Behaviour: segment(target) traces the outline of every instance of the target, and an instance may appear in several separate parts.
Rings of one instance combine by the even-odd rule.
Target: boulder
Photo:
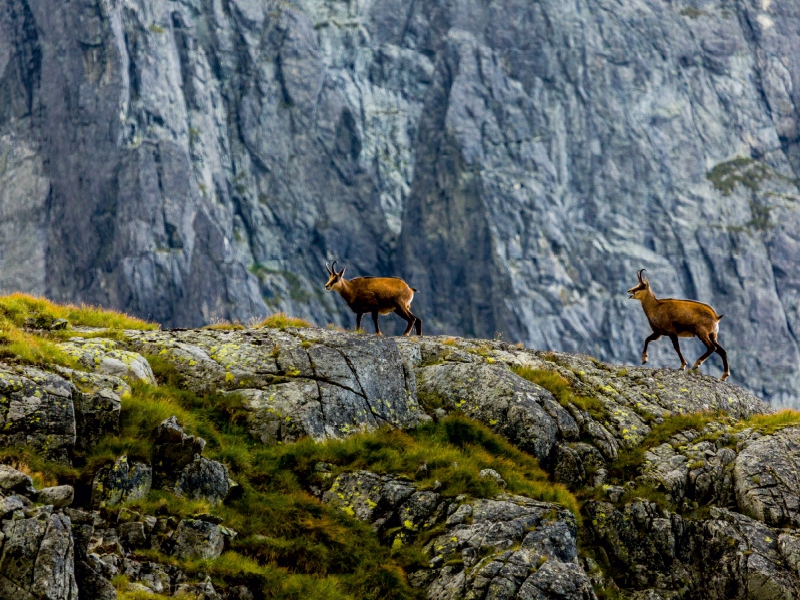
[[[74,385],[73,396],[77,432],[76,449],[87,453],[103,436],[117,434],[119,430],[119,420],[121,405],[121,398],[131,394],[130,385],[121,378],[94,372],[79,371],[60,367],[57,371]]]
[[[565,438],[577,438],[579,431],[577,424],[569,412],[554,400],[550,392],[518,376],[502,365],[482,363],[470,364],[458,362],[439,364],[418,369],[417,389],[420,395],[425,394],[435,398],[446,411],[459,411],[469,417],[482,422],[543,462],[548,462],[557,440]]]
[[[29,367],[10,369],[0,364],[0,397],[4,399],[0,404],[0,447],[26,446],[60,462],[68,462],[76,440],[76,420],[70,383],[57,375]]]
[[[157,487],[172,487],[179,473],[199,455],[201,454],[205,446],[205,440],[186,434],[178,422],[176,416],[172,416],[160,423],[157,429],[153,452],[154,470],[154,479]]]
[[[58,345],[60,349],[78,360],[82,366],[91,371],[120,378],[125,377],[135,380],[155,385],[156,383],[152,369],[146,359],[140,354],[120,348],[116,341],[105,338],[90,338],[72,337],[69,342]]]
[[[69,485],[61,485],[41,489],[38,494],[37,499],[38,503],[52,505],[55,509],[64,508],[70,506],[74,499],[74,488]]]
[[[227,467],[221,463],[196,455],[194,460],[183,468],[178,477],[174,487],[175,495],[192,499],[204,499],[213,504],[218,504],[226,498],[236,484],[229,476]]]
[[[198,331],[131,333],[131,344],[141,352],[157,355],[173,364],[189,387],[197,391],[218,390],[234,391],[243,397],[251,433],[265,443],[294,441],[305,435],[320,440],[345,437],[354,433],[386,426],[397,428],[413,427],[425,418],[418,407],[413,372],[393,339],[356,335],[311,328],[291,331],[253,330],[224,332]]]
[[[78,591],[74,570],[74,548],[70,519],[64,515],[51,513],[41,509],[28,518],[4,521],[2,527],[4,538],[0,560],[0,598],[18,598],[22,600],[78,600]]]
[[[129,462],[127,456],[122,456],[112,464],[101,467],[95,475],[92,485],[92,506],[96,508],[103,506],[110,507],[124,501],[144,498],[151,490],[153,475],[150,465],[139,462]]]
[[[77,509],[67,509],[63,512],[70,517],[75,550],[74,554],[75,576],[79,591],[79,600],[116,600],[118,594],[109,579],[116,574],[116,569],[112,572],[106,563],[102,562],[96,554],[89,554],[88,549],[95,530],[95,523],[98,518],[97,514]]]
[[[172,552],[174,556],[184,559],[213,559],[219,557],[224,549],[225,541],[225,535],[220,525],[201,519],[186,518],[181,520],[173,536],[174,547]]]
[[[0,464],[0,493],[7,494],[19,493],[29,496],[35,496],[37,492],[34,487],[31,477],[24,473],[6,465]]]

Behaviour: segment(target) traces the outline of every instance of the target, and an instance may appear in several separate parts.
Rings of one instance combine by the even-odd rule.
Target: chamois
[[[329,276],[328,282],[324,285],[327,291],[337,290],[356,315],[356,328],[361,329],[362,316],[366,313],[371,313],[375,328],[376,335],[382,335],[378,321],[378,314],[385,315],[394,311],[408,323],[403,335],[407,336],[416,324],[416,334],[422,337],[422,321],[409,311],[414,294],[417,290],[407,285],[402,279],[395,277],[360,277],[347,280],[343,277],[346,267],[339,272],[335,270],[336,260],[330,267],[325,263]]]
[[[694,362],[693,369],[697,369],[713,352],[718,352],[723,362],[724,372],[721,377],[724,382],[730,374],[726,351],[718,344],[719,322],[725,315],[718,315],[711,306],[697,301],[676,299],[657,299],[651,289],[647,277],[641,275],[646,269],[642,269],[636,274],[640,283],[628,290],[629,298],[640,301],[653,333],[646,338],[642,355],[642,364],[647,363],[647,350],[649,343],[665,335],[669,337],[681,361],[680,369],[684,370],[688,362],[682,357],[678,337],[698,337],[708,350]]]

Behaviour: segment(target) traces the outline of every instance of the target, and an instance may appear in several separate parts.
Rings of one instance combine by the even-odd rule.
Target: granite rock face
[[[357,431],[374,429],[382,425],[398,428],[412,427],[425,417],[416,400],[415,377],[410,363],[401,352],[395,340],[362,335],[348,335],[316,328],[279,331],[266,329],[225,332],[206,331],[166,332],[129,332],[131,346],[143,353],[156,354],[173,365],[193,389],[234,392],[242,397],[248,410],[251,433],[265,443],[294,441],[305,434],[318,440],[341,437]]]
[[[578,560],[576,523],[574,516],[559,505],[533,501],[523,497],[503,494],[492,499],[446,498],[433,491],[418,491],[411,480],[363,471],[340,474],[323,495],[322,500],[359,519],[367,522],[394,547],[400,547],[423,535],[431,537],[424,549],[430,559],[428,566],[408,574],[412,585],[425,589],[426,598],[433,600],[457,600],[463,598],[505,598],[519,600],[596,600],[591,583]]]
[[[2,0],[0,11],[0,275],[3,291],[18,290],[121,308],[168,325],[195,326],[219,318],[246,320],[279,309],[317,322],[353,323],[342,299],[322,294],[323,262],[337,257],[353,275],[402,275],[420,290],[414,305],[431,332],[522,340],[531,347],[590,352],[609,362],[636,362],[648,327],[640,308],[624,298],[637,268],[647,268],[657,294],[696,297],[726,314],[720,338],[729,351],[734,381],[775,402],[794,403],[800,389],[800,282],[798,109],[800,32],[795,0],[746,0],[718,3],[586,0],[568,4],[555,0],[373,2],[212,0],[135,0],[124,5],[90,0],[67,6],[54,1]],[[675,364],[671,347],[663,341],[651,347],[655,365]],[[705,368],[720,373],[716,356]]]

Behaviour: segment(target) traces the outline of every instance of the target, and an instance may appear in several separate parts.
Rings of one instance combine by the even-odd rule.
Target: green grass
[[[284,312],[280,312],[269,316],[256,326],[258,328],[273,328],[282,330],[288,328],[307,328],[312,326],[309,322],[302,319],[287,316]]]
[[[581,408],[597,419],[603,420],[607,416],[603,403],[596,398],[573,394],[569,381],[556,372],[543,369],[535,369],[528,367],[513,366],[511,370],[521,377],[538,385],[550,391],[562,406],[567,406],[571,403]]]

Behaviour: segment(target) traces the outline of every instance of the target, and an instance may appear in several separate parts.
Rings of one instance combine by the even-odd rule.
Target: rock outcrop
[[[394,547],[400,547],[431,531],[439,531],[424,548],[430,559],[428,567],[409,574],[412,584],[426,589],[426,597],[435,600],[456,600],[462,598],[490,598],[594,600],[595,596],[589,579],[578,562],[577,529],[574,516],[558,505],[538,502],[520,496],[502,495],[492,499],[446,498],[432,491],[417,491],[412,481],[363,471],[339,475],[323,496],[323,502],[331,503],[345,512],[371,524]]]
[[[198,390],[218,389],[240,393],[249,408],[251,432],[265,443],[280,441],[295,441],[303,435],[318,440],[341,437],[356,431],[374,429],[384,425],[400,428],[413,427],[424,417],[417,404],[414,374],[394,340],[358,335],[347,335],[314,328],[281,331],[264,329],[226,332],[199,331],[173,332],[130,332],[132,346],[141,352],[158,355],[162,360],[169,360],[186,379],[187,384]]]
[[[113,351],[139,365],[150,354],[160,378],[168,377],[184,411],[203,404],[194,418],[207,418],[207,411],[234,409],[231,422],[260,452],[307,437],[322,443],[363,432],[407,430],[414,436],[465,419],[476,421],[535,458],[553,480],[584,496],[581,514],[572,514],[565,506],[520,495],[503,462],[477,468],[470,476],[490,490],[481,497],[447,492],[427,471],[440,466],[420,464],[414,477],[318,461],[290,476],[285,485],[302,488],[303,503],[369,524],[378,543],[416,557],[406,569],[407,583],[431,600],[507,598],[518,600],[591,600],[611,592],[629,600],[788,599],[800,595],[800,481],[795,475],[800,446],[796,414],[773,414],[773,407],[741,388],[698,373],[640,367],[618,368],[587,356],[536,351],[498,341],[445,338],[382,338],[315,328],[125,332],[115,335]],[[111,600],[117,596],[112,580],[132,592],[192,595],[209,600],[250,598],[251,590],[195,565],[221,565],[242,540],[227,520],[242,492],[259,484],[253,477],[236,486],[237,457],[229,465],[207,457],[220,442],[212,426],[208,445],[192,421],[169,416],[144,433],[149,443],[146,457],[123,455],[78,477],[74,484],[35,488],[33,477],[10,465],[0,465],[0,592],[30,600]],[[80,470],[96,444],[122,444],[128,417],[119,422],[131,393],[159,393],[130,370],[121,379],[85,365],[86,371],[55,368],[51,371],[13,365],[0,368],[7,428],[27,432],[19,445],[43,458]],[[260,558],[287,541],[251,536],[244,546]],[[110,348],[96,330],[86,331],[96,348]],[[301,452],[285,464],[291,470],[304,460]],[[36,407],[24,418],[22,406]],[[69,343],[84,347],[78,335]]]
[[[324,260],[344,260],[354,275],[402,275],[420,290],[414,305],[431,332],[522,340],[532,347],[587,352],[614,363],[636,361],[647,329],[644,315],[623,296],[638,268],[647,267],[658,294],[699,298],[727,315],[721,331],[733,365],[732,380],[775,402],[795,402],[800,388],[798,339],[798,93],[800,77],[792,59],[800,45],[795,0],[744,0],[714,4],[647,0],[616,6],[602,0],[579,2],[508,0],[484,4],[469,0],[351,3],[324,0],[206,3],[139,0],[120,6],[82,0],[78,8],[50,1],[2,0],[0,26],[0,277],[2,288],[121,308],[171,326],[198,326],[219,318],[246,320],[280,309],[324,325],[353,323],[345,304],[321,291]],[[654,364],[675,364],[671,346],[663,341],[651,347]],[[720,372],[714,358],[704,368]]]

